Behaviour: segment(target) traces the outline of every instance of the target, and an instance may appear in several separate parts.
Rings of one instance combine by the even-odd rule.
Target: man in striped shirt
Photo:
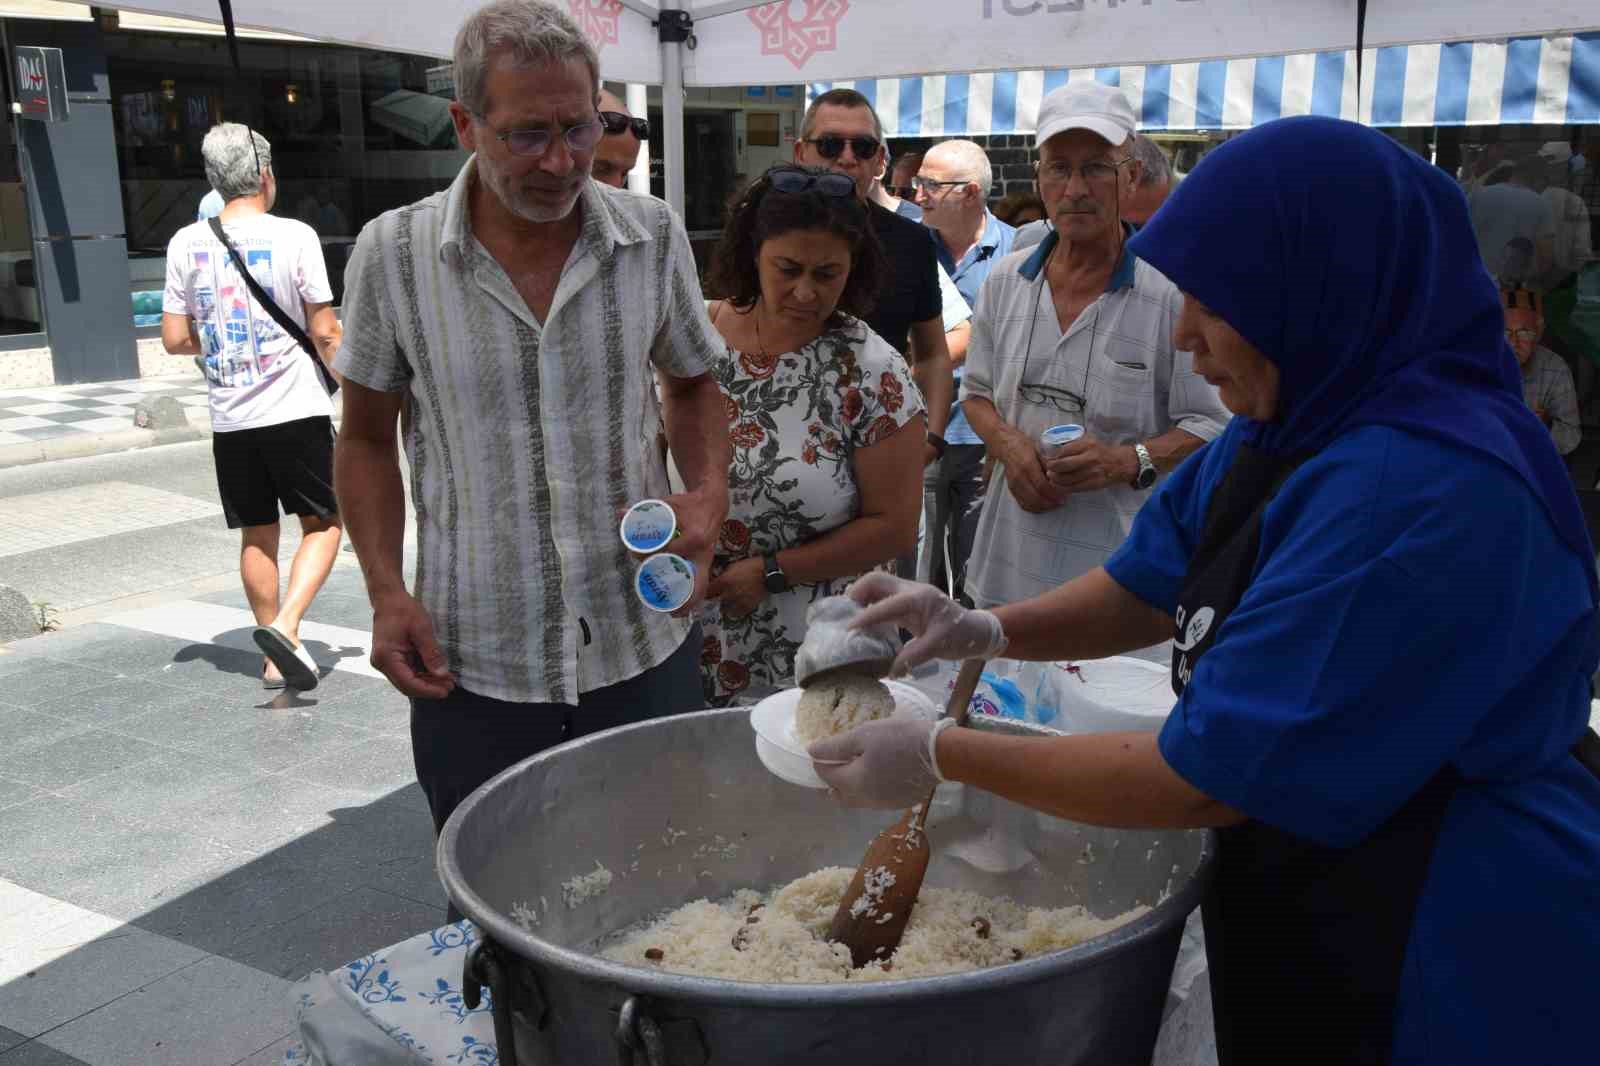
[[[589,172],[600,133],[597,54],[574,21],[549,3],[499,0],[471,14],[456,39],[453,117],[461,144],[474,153],[448,190],[375,219],[360,235],[348,269],[344,343],[336,362],[348,385],[336,462],[339,494],[374,607],[372,662],[411,700],[414,760],[438,828],[463,797],[495,773],[554,744],[610,726],[700,707],[699,640],[690,620],[704,594],[713,546],[726,512],[729,451],[723,398],[708,368],[721,343],[708,322],[686,233],[664,202],[592,182]],[[681,532],[672,549],[697,566],[696,594],[674,617],[649,611],[632,589],[636,562],[621,545],[617,519],[630,504],[651,497],[669,497]],[[417,524],[415,589],[407,591],[402,570],[403,494],[395,448],[397,418],[409,464]],[[687,492],[671,497],[657,435],[663,428]]]

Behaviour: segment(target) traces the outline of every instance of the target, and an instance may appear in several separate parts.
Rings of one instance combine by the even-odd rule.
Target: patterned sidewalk
[[[210,430],[206,381],[193,377],[176,378],[151,378],[129,381],[0,391],[0,446],[35,443],[40,441],[134,430],[134,406],[149,396],[172,395],[183,406],[190,425],[197,429]]]

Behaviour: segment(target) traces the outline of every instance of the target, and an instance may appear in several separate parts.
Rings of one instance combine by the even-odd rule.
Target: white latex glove
[[[903,676],[920,664],[934,658],[953,660],[997,657],[1003,653],[1008,643],[999,620],[991,611],[968,610],[931,585],[900,579],[882,572],[872,572],[853,584],[847,593],[866,608],[852,623],[853,629],[888,622],[910,631],[915,638],[903,647],[892,666],[891,676]]]
[[[951,719],[932,721],[906,716],[896,716],[865,724],[841,735],[816,741],[809,748],[815,770],[844,805],[852,807],[903,809],[923,801],[941,780],[933,749],[940,731],[955,724]]]

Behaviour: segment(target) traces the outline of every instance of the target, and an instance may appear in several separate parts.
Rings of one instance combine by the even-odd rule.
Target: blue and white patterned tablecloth
[[[316,971],[290,988],[298,1013],[300,1044],[286,1051],[283,1066],[494,1066],[498,1062],[488,989],[477,1009],[469,1009],[463,1000],[462,971],[467,952],[480,935],[469,920],[439,928],[352,961],[332,973]]]
[[[478,1009],[468,1009],[463,999],[462,970],[468,950],[480,937],[472,922],[463,921],[427,932],[349,963],[330,974],[318,970],[289,989],[297,1008],[300,1043],[286,1052],[282,1066],[498,1066],[488,989]],[[1217,1066],[1211,1019],[1211,1000],[1197,911],[1189,925],[1174,977],[1173,994],[1151,1066]]]

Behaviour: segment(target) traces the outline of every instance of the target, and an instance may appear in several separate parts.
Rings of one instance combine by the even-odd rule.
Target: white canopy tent
[[[1086,68],[1203,61],[1346,50],[1358,46],[1358,10],[1365,8],[1364,48],[1570,34],[1600,29],[1600,3],[1591,0],[1451,0],[1140,0],[747,0],[553,0],[577,16],[599,48],[604,78],[662,85],[667,200],[683,209],[683,87],[841,81],[939,73]],[[230,0],[239,27],[286,32],[373,48],[447,57],[461,16],[479,5],[475,0]],[[122,8],[219,21],[220,0],[135,0]]]

